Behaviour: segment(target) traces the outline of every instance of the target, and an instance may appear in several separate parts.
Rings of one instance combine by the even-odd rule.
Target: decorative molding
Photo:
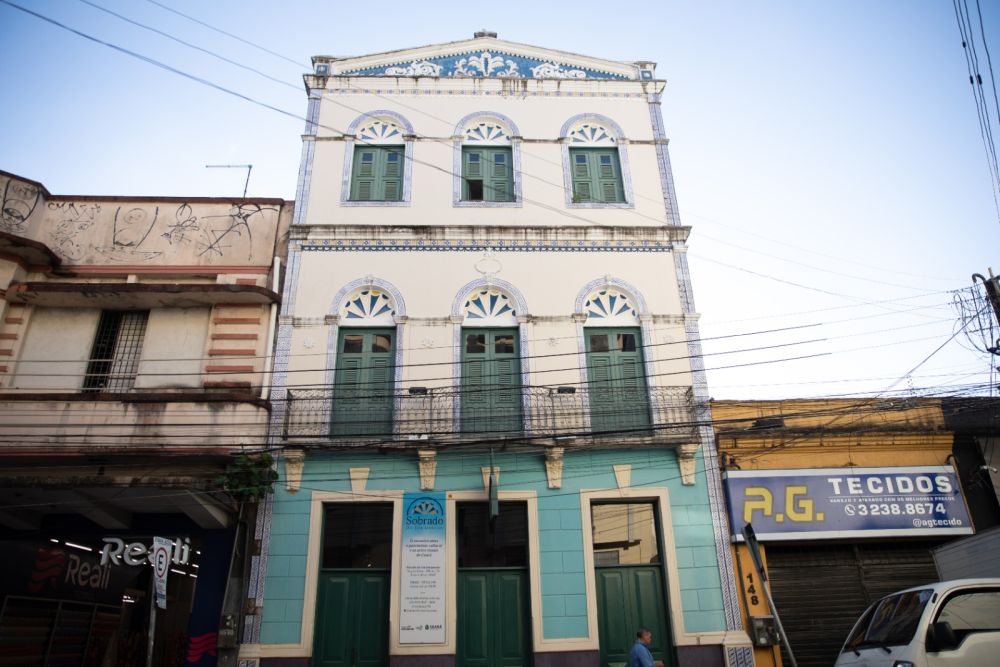
[[[377,118],[365,124],[360,127],[356,134],[357,141],[369,145],[398,145],[404,142],[404,134],[402,129],[394,122]]]
[[[604,286],[590,293],[583,304],[583,309],[587,319],[587,323],[600,326],[639,326],[639,317],[635,305],[627,293],[611,286]]]
[[[562,138],[571,139],[571,135],[580,128],[589,125],[593,125],[600,126],[602,130],[612,135],[612,143],[618,143],[622,140],[626,139],[624,131],[618,123],[609,117],[599,114],[589,112],[577,114],[569,118],[561,127],[559,135]]]
[[[484,491],[488,492],[489,488],[490,468],[489,466],[483,466],[481,469]],[[493,466],[492,471],[496,478],[498,485],[499,485],[501,471],[499,466]]]
[[[648,314],[648,309],[646,301],[640,290],[631,283],[619,278],[610,275],[606,275],[590,281],[584,285],[578,293],[574,305],[574,312],[585,317],[584,306],[586,300],[592,293],[601,288],[610,287],[616,288],[632,297],[635,309],[639,315]]]
[[[435,484],[436,468],[437,464],[436,457],[436,450],[418,450],[418,460],[420,483],[420,489],[424,491],[433,491]]]
[[[388,293],[371,286],[363,286],[354,290],[343,300],[338,313],[338,323],[342,325],[363,326],[395,326],[395,303]]]
[[[286,490],[290,493],[295,493],[300,489],[305,459],[305,454],[304,450],[295,448],[286,448],[283,453],[284,464],[285,466]]]
[[[349,69],[339,72],[340,76],[409,76],[495,78],[578,79],[603,79],[626,80],[637,78],[566,63],[521,55],[502,50],[490,49],[463,52],[435,57],[390,63],[365,68]]]
[[[301,249],[305,252],[348,252],[352,251],[371,252],[427,251],[446,252],[479,252],[490,250],[533,252],[671,252],[674,246],[672,242],[654,240],[604,241],[566,240],[562,242],[513,240],[498,241],[488,240],[446,240],[338,239],[331,241],[305,243]],[[510,204],[501,202],[464,202],[463,204]]]
[[[491,326],[514,327],[518,326],[517,312],[511,299],[502,290],[492,287],[482,287],[475,290],[468,296],[462,308],[464,326],[473,326],[484,327]]]
[[[696,455],[701,446],[696,443],[680,445],[677,450],[678,463],[681,475],[682,485],[696,485]]]
[[[330,87],[324,91],[328,94],[346,95],[425,96],[443,97],[448,96],[479,97],[490,96],[502,98],[550,97],[557,98],[564,97],[577,99],[581,98],[644,99],[649,96],[642,92],[619,92],[603,90],[587,90],[573,89],[569,87],[549,90],[524,90],[519,88],[499,87],[494,90],[477,87],[473,89],[465,88],[448,89],[443,87],[431,89],[422,87],[409,89],[395,86],[371,87],[356,85],[349,88]]]
[[[349,475],[352,492],[356,494],[365,492],[370,472],[370,468],[349,468]]]
[[[613,469],[617,487],[621,490],[629,489],[631,485],[631,474],[632,468],[631,464],[614,464]]]
[[[547,480],[549,489],[561,489],[564,464],[563,458],[565,449],[562,447],[548,447],[545,451],[545,463]]]
[[[582,146],[617,146],[617,134],[598,124],[590,123],[582,123],[569,133],[568,138],[571,145]]]

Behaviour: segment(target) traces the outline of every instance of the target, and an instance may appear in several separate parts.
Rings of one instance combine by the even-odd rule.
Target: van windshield
[[[905,645],[911,641],[917,628],[919,620],[933,592],[929,589],[901,593],[886,597],[867,610],[855,627],[844,646],[844,651],[859,650],[864,648]]]

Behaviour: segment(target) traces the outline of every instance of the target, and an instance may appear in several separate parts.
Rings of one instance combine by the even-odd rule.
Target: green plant
[[[257,501],[265,497],[271,490],[274,483],[278,478],[278,473],[273,469],[274,459],[270,454],[265,453],[255,456],[241,455],[232,463],[228,467],[225,473],[216,478],[216,482],[240,502],[249,501]]]

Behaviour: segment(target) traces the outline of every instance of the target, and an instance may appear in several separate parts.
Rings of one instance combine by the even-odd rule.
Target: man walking
[[[629,654],[629,660],[628,667],[663,667],[662,661],[654,661],[653,657],[648,647],[652,641],[651,631],[646,628],[639,628],[636,634],[636,640]]]

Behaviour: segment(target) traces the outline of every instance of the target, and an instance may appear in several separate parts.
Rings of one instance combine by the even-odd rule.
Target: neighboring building
[[[979,420],[962,422],[981,438],[987,437],[987,405],[976,399],[953,401],[951,411],[941,409],[948,399],[902,397],[891,399],[802,399],[778,401],[713,401],[711,405],[730,509],[731,532],[736,541],[745,523],[751,522],[762,546],[775,603],[799,666],[832,665],[855,620],[870,603],[889,592],[938,580],[931,549],[955,538],[996,525],[996,497],[979,491],[989,487],[989,475],[979,468],[959,464],[960,453],[968,444],[948,414],[970,409]],[[744,618],[755,617],[766,626],[771,613],[744,544],[735,545]],[[778,648],[764,644],[754,649],[758,667],[779,663]],[[750,622],[748,632],[756,640],[759,634]]]
[[[607,665],[625,662],[640,624],[654,632],[653,654],[670,665],[750,664],[749,641],[741,628],[685,249],[689,228],[680,226],[659,102],[664,85],[649,62],[615,62],[499,40],[488,32],[475,39],[352,58],[314,57],[314,72],[305,77],[309,106],[276,351],[272,445],[284,449],[280,481],[263,515],[266,550],[256,560],[250,591],[260,613],[247,619],[241,656],[247,665]]]
[[[260,448],[267,434],[271,334],[278,300],[276,279],[292,205],[279,199],[54,196],[38,183],[0,171],[0,287],[5,298],[0,304],[0,549],[4,555],[0,589],[0,655],[19,664],[146,665],[152,580],[146,560],[154,535],[174,540],[177,546],[168,576],[166,610],[156,614],[153,665],[215,664],[220,617],[240,508],[216,481],[237,452]]]

